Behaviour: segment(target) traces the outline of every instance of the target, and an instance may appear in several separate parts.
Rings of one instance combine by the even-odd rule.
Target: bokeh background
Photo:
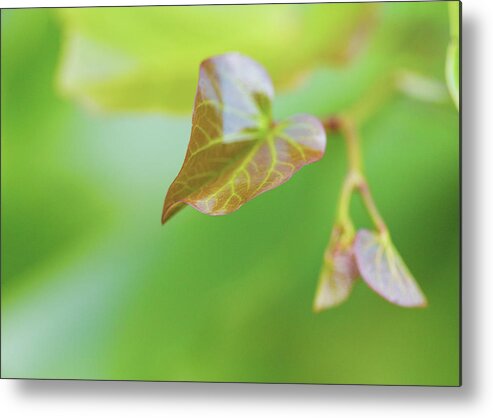
[[[445,88],[445,63],[449,32],[448,2],[324,5],[2,10],[1,138],[1,367],[2,377],[43,378],[436,385],[459,384],[459,115]],[[356,103],[372,111],[360,126],[366,171],[377,202],[400,252],[429,299],[428,309],[404,309],[388,304],[360,281],[346,304],[316,315],[311,306],[345,168],[345,151],[341,137],[329,136],[326,156],[319,162],[303,169],[283,186],[257,198],[232,215],[211,218],[188,207],[161,228],[160,217],[164,196],[182,163],[190,133],[193,98],[200,59],[234,49],[250,55],[268,68],[279,92],[273,109],[277,118],[301,112],[323,116],[350,108]],[[414,75],[398,92],[379,102],[381,81],[404,70]],[[358,200],[352,206],[358,226],[370,225]]]

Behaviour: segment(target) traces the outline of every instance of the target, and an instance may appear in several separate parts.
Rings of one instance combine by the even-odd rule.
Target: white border
[[[0,414],[5,417],[114,417],[177,417],[181,416],[242,417],[254,418],[260,416],[340,418],[350,416],[390,418],[403,417],[489,417],[493,406],[493,300],[492,242],[493,232],[493,136],[492,130],[493,76],[493,25],[491,21],[493,4],[492,0],[464,0],[463,5],[463,306],[463,339],[464,371],[462,388],[314,386],[219,384],[134,383],[126,382],[72,382],[0,381]],[[7,5],[3,0],[1,7],[19,7],[105,5],[193,4],[207,2],[194,0],[172,2],[123,0],[97,2],[93,1],[37,1],[10,0]],[[215,0],[217,4],[235,2]]]

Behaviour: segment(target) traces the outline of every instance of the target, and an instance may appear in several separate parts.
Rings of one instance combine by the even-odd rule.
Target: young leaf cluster
[[[355,281],[360,277],[374,291],[390,302],[403,307],[426,307],[426,298],[395,248],[386,225],[375,204],[362,167],[362,160],[355,123],[349,117],[332,117],[322,121],[312,115],[300,114],[281,120],[274,120],[271,112],[274,90],[269,76],[263,67],[248,57],[235,52],[211,57],[201,63],[194,107],[190,140],[182,168],[166,194],[162,215],[163,224],[187,204],[208,215],[224,215],[232,212],[259,195],[284,183],[304,166],[319,160],[325,153],[326,133],[341,132],[346,141],[348,158],[348,172],[342,187],[338,205],[337,218],[325,256],[313,307],[318,311],[338,305],[349,297]],[[374,225],[374,230],[356,229],[350,215],[351,197],[358,192]]]

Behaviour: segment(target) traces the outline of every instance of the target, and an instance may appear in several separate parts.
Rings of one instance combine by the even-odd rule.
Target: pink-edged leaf
[[[339,305],[348,298],[352,290],[354,284],[359,275],[352,246],[353,237],[353,233],[343,233],[340,227],[336,226],[332,232],[331,239],[324,255],[324,263],[320,274],[318,287],[315,296],[313,309],[317,312]]]
[[[177,177],[169,188],[164,205],[162,223],[187,204],[202,212],[211,215],[223,215],[235,211],[251,199],[286,182],[300,168],[321,158],[325,150],[326,137],[323,126],[317,118],[309,115],[297,115],[278,122],[273,121],[271,115],[271,101],[274,95],[272,83],[266,71],[252,59],[237,53],[228,53],[205,60],[201,65],[192,121],[192,131],[184,163]]]
[[[372,289],[390,302],[403,307],[425,307],[427,303],[426,299],[418,284],[408,269],[388,237],[383,237],[376,233],[366,230],[361,230],[357,233],[353,248],[358,268],[362,278],[368,285]]]
[[[346,251],[325,252],[324,263],[320,276],[319,283],[316,294],[314,304],[314,310],[318,312],[338,305],[345,301],[349,296],[353,287],[354,283],[358,276],[358,271],[351,248]]]

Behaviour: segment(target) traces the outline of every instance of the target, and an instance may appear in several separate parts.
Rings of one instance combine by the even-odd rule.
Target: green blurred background
[[[449,32],[447,2],[358,5],[316,5],[217,7],[2,10],[1,179],[2,377],[35,378],[114,379],[432,385],[459,384],[459,115],[448,95],[442,100],[423,100],[400,93],[378,106],[361,127],[365,165],[373,192],[398,249],[428,297],[429,307],[422,310],[404,309],[388,304],[360,281],[349,300],[338,308],[314,315],[311,306],[345,168],[345,151],[341,137],[329,136],[326,157],[302,170],[283,186],[261,196],[231,215],[213,218],[187,208],[161,228],[160,217],[165,192],[181,166],[189,138],[193,97],[200,58],[234,49],[250,54],[269,69],[280,92],[273,109],[278,118],[305,111],[320,116],[346,109],[368,94],[374,84],[403,68],[442,85]],[[370,225],[358,200],[353,208],[358,225]],[[244,18],[258,33],[245,31]],[[300,32],[292,39],[285,38],[295,27]],[[196,45],[186,52],[182,45]]]

